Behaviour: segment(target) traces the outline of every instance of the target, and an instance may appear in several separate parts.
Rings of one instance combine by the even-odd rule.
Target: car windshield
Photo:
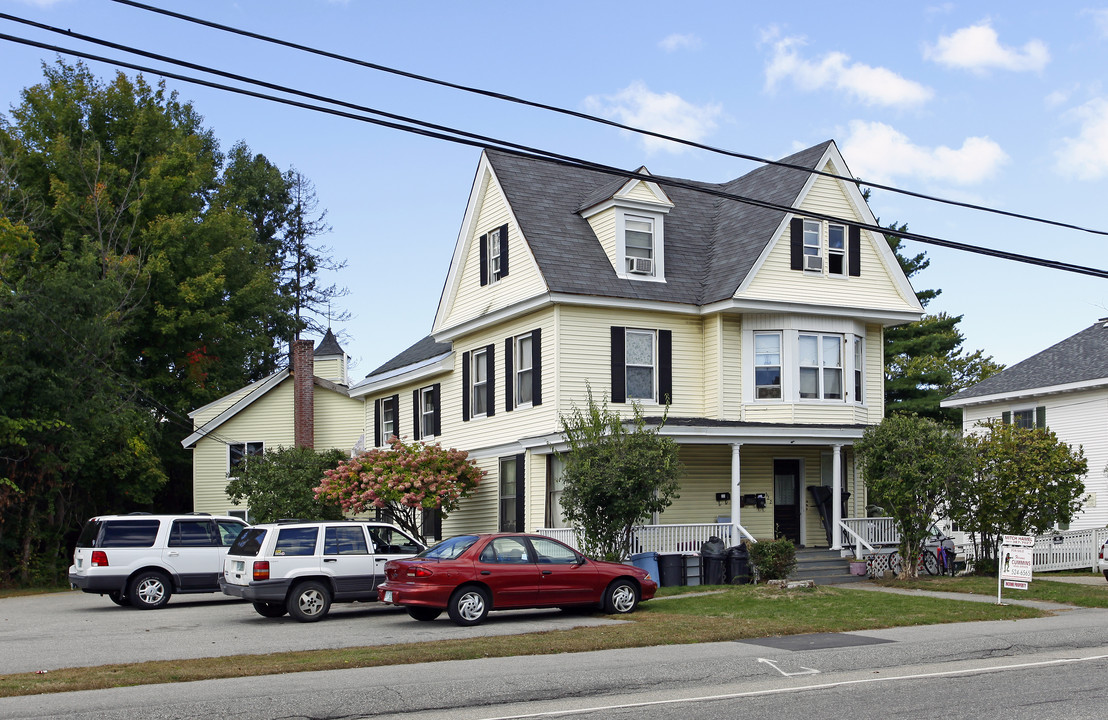
[[[478,537],[474,535],[465,535],[449,538],[419,553],[416,557],[420,558],[441,559],[453,559],[458,557],[476,542]]]

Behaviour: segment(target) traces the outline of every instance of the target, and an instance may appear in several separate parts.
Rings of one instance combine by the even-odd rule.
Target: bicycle
[[[937,553],[931,553],[926,547],[919,555],[917,559],[917,568],[921,569],[930,575],[935,575],[940,574],[940,561]],[[894,551],[889,557],[889,565],[890,569],[896,576],[900,576],[903,569],[903,559],[898,550]],[[937,552],[943,551],[941,545]]]

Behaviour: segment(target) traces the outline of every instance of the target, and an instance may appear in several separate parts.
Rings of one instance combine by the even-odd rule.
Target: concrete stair
[[[818,585],[841,584],[864,581],[867,577],[851,575],[849,571],[849,558],[842,557],[839,551],[834,551],[824,548],[798,548],[796,553],[797,561],[797,567],[789,577],[789,581],[802,580],[812,580]]]

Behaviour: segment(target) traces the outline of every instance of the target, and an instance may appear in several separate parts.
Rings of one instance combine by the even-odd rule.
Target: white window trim
[[[852,388],[855,392],[855,396],[851,401],[856,405],[865,405],[866,387],[866,368],[865,337],[855,334],[851,334],[852,342],[852,351],[850,355],[850,372]],[[855,374],[860,375],[860,381],[855,381]]]
[[[500,255],[500,228],[495,228],[488,231],[486,235],[488,268],[487,269],[488,284],[493,284],[499,281],[500,277],[501,260]]]
[[[1031,420],[1030,429],[1037,427],[1037,419],[1036,405],[1026,406],[1022,405],[1012,407],[1010,411],[1010,423],[1014,426],[1019,426],[1016,420],[1017,413],[1030,413]]]
[[[803,404],[815,403],[828,404],[842,404],[847,402],[845,385],[846,379],[846,369],[845,354],[846,336],[840,333],[799,331],[796,335],[797,352],[795,362],[791,369],[795,375],[796,381],[796,392],[797,402]],[[817,370],[818,391],[818,397],[812,398],[806,398],[800,397],[800,371],[802,367],[800,363],[799,343],[801,336],[816,337],[817,361],[817,366],[804,365],[804,369],[813,367]],[[838,398],[829,398],[825,397],[824,371],[828,369],[838,369],[840,376],[839,384],[842,397]],[[829,366],[825,364],[824,355],[824,345],[823,340],[827,337],[837,338],[839,342],[839,366]]]
[[[845,224],[827,222],[827,227],[826,250],[827,255],[826,266],[826,272],[829,277],[844,277],[848,275],[847,259],[847,252],[849,241],[848,229]],[[842,241],[843,245],[841,249],[833,249],[831,246],[831,230],[834,226],[842,229]],[[832,255],[841,257],[841,261],[842,272],[837,273],[831,272],[831,259]]]
[[[826,268],[824,242],[823,222],[817,220],[803,219],[802,234],[802,267],[805,272],[825,274]],[[809,243],[809,230],[813,225],[815,229],[816,241],[814,245]],[[809,258],[818,260],[818,267],[810,267]],[[816,249],[814,254],[808,251],[812,248]]]
[[[751,367],[751,394],[753,402],[760,403],[779,403],[784,402],[786,395],[785,371],[787,367],[785,363],[785,343],[782,331],[756,331],[752,334],[751,351],[752,360]],[[779,397],[773,398],[759,398],[757,392],[758,388],[757,383],[757,339],[758,335],[772,335],[778,338],[778,351],[780,390]]]
[[[489,366],[487,350],[483,347],[471,352],[470,385],[468,391],[470,395],[471,418],[482,418],[487,416],[487,386],[492,370]],[[481,390],[481,396],[486,406],[484,412],[476,412],[476,391],[479,386]],[[477,378],[477,369],[481,363],[485,368],[485,381],[478,383]]]
[[[776,404],[824,405],[828,406],[851,405],[866,406],[865,392],[870,380],[867,376],[864,337],[864,329],[860,324],[852,322],[833,324],[818,330],[802,329],[810,327],[809,322],[800,317],[784,319],[783,328],[780,318],[766,316],[750,318],[742,333],[741,352],[742,404],[754,406],[766,406]],[[843,399],[831,399],[799,398],[799,336],[803,334],[841,337]],[[755,335],[780,333],[781,341],[782,390],[780,398],[756,398],[755,347]],[[862,398],[851,398],[853,390],[854,357],[849,346],[852,338],[862,343]]]
[[[231,477],[232,468],[231,457],[231,448],[235,446],[243,446],[243,456],[245,460],[250,457],[249,446],[254,445],[261,445],[261,450],[258,454],[265,455],[265,441],[246,441],[244,442],[233,442],[228,444],[227,461],[227,476]]]
[[[533,399],[526,402],[520,402],[521,375],[525,372],[529,372],[532,385],[530,389],[533,393],[534,353],[533,333],[527,333],[514,338],[513,366],[513,381],[514,385],[513,402],[515,408],[528,408],[533,406]],[[521,362],[523,355],[521,347],[524,340],[531,341],[531,363],[527,368],[522,367]]]
[[[616,207],[615,211],[616,231],[616,272],[619,277],[644,282],[665,282],[664,223],[664,214],[636,209],[630,210]],[[626,238],[626,221],[629,217],[636,220],[650,220],[653,228],[653,246],[652,250],[653,266],[653,275],[633,273],[628,272],[627,267]]]
[[[627,402],[633,401],[642,404],[658,404],[658,377],[659,373],[658,342],[658,330],[639,328],[624,328],[624,390]],[[627,368],[632,366],[627,359],[627,336],[633,333],[648,334],[652,337],[652,362],[650,366],[652,371],[652,396],[648,398],[642,398],[632,397],[628,389]],[[647,367],[637,364],[633,367]]]
[[[391,406],[396,405],[391,402],[392,396],[381,399],[381,412],[379,432],[382,444],[378,447],[390,447],[389,441],[392,436],[398,436],[398,408]],[[393,415],[392,421],[393,429],[391,432],[386,432],[385,428],[386,416],[386,412],[391,408]]]
[[[420,421],[421,439],[435,438],[434,427],[435,413],[438,412],[438,408],[433,408],[429,412],[426,405],[429,398],[433,403],[434,390],[434,386],[428,386],[420,389],[419,397],[420,399]],[[430,415],[430,432],[427,428],[428,415]]]

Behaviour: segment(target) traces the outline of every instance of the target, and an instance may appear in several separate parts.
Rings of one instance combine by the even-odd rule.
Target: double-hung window
[[[508,225],[505,224],[491,230],[478,238],[480,267],[480,286],[493,284],[509,275],[508,259]]]
[[[433,437],[436,433],[436,418],[437,408],[435,386],[422,388],[419,392],[420,404],[419,410],[420,414],[421,438]]]
[[[245,443],[233,443],[229,444],[229,474],[234,475],[238,468],[246,463],[250,457],[254,457],[261,456],[264,451],[264,443],[260,442],[247,442]]]
[[[803,238],[804,270],[817,271],[822,271],[822,255],[821,222],[812,220],[803,220]]]
[[[843,337],[838,335],[799,334],[798,339],[799,392],[800,399],[843,400]]]
[[[853,348],[854,368],[853,366],[854,379],[853,400],[857,403],[862,403],[864,399],[863,377],[864,375],[864,351],[863,338],[859,336],[854,336],[853,341]]]
[[[655,271],[654,230],[654,222],[652,218],[627,215],[624,220],[625,257],[627,266],[627,273],[636,275],[654,275]]]
[[[472,379],[471,388],[471,399],[472,415],[477,416],[487,414],[488,409],[487,396],[488,370],[488,355],[486,349],[480,349],[472,352],[472,360],[471,375]]]
[[[533,342],[531,334],[516,337],[514,354],[515,366],[514,370],[515,378],[515,396],[516,406],[529,405],[533,402]]]
[[[656,354],[655,331],[627,329],[625,350],[626,370],[626,399],[656,400]]]
[[[524,524],[524,455],[499,458],[499,518],[498,527],[501,532],[523,532]]]
[[[773,333],[755,333],[754,337],[755,355],[755,399],[780,399],[782,395],[781,373],[782,369],[781,334],[773,331]]]
[[[397,428],[396,403],[391,397],[381,401],[380,416],[380,446],[389,446],[392,438],[398,435]]]
[[[488,250],[488,275],[490,282],[494,282],[499,279],[501,268],[500,235],[499,230],[490,231],[487,236]]]
[[[846,232],[846,226],[837,224],[829,224],[828,229],[828,274],[841,275],[845,274]]]

